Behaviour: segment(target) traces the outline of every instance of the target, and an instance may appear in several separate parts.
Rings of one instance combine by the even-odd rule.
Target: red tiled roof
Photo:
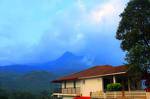
[[[102,66],[97,66],[84,70],[70,75],[62,77],[56,80],[52,81],[53,82],[59,82],[67,80],[74,80],[84,78],[89,78],[95,76],[104,76],[115,73],[126,72],[127,70],[127,66],[115,66],[117,67],[113,66],[115,67],[109,65],[106,65]]]

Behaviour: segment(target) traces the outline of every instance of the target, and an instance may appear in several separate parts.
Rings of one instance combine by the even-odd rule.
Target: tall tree
[[[125,58],[129,67],[129,74],[133,75],[136,77],[140,77],[142,73],[143,74],[148,74],[148,72],[150,69],[150,0],[130,0],[123,12],[123,13],[120,14],[121,20],[119,24],[118,29],[116,33],[116,38],[119,40],[121,40],[121,47],[126,53],[127,51],[126,57],[127,58]],[[147,79],[149,77],[148,75]]]

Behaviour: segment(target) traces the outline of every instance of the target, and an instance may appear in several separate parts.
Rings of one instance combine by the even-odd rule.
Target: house
[[[106,91],[106,88],[107,84],[114,83],[121,83],[125,91],[126,90],[130,90],[130,86],[129,80],[127,76],[128,67],[126,66],[115,66],[106,65],[102,66],[97,66],[90,68],[86,70],[81,71],[67,76],[62,77],[51,82],[56,83],[60,83],[61,85],[61,89],[54,92],[53,95],[54,97],[58,97],[66,99],[72,99],[76,97],[79,97],[90,98],[90,96],[91,92],[95,92],[98,91],[102,92],[102,93]]]

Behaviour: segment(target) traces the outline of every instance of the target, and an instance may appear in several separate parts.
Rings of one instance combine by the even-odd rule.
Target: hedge
[[[107,91],[120,91],[122,89],[122,85],[119,83],[110,83],[112,84],[108,84],[107,87]]]

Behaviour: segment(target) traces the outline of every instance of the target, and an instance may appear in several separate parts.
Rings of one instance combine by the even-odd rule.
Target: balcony
[[[58,88],[53,91],[54,96],[55,95],[59,95],[57,94],[62,95],[72,95],[79,96],[80,94],[80,88],[79,87],[75,88],[70,87],[68,88]]]

